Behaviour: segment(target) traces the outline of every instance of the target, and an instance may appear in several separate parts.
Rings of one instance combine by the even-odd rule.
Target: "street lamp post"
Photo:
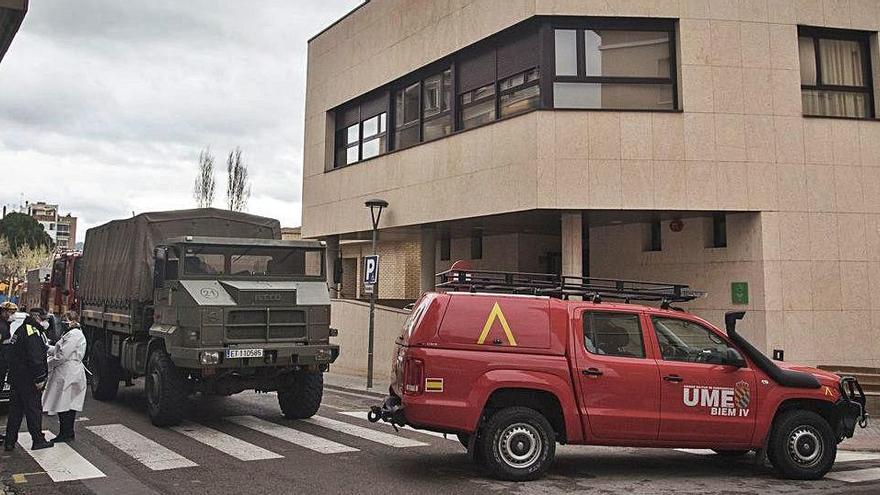
[[[370,296],[369,323],[368,332],[368,359],[367,382],[367,388],[372,390],[373,382],[374,354],[374,318],[375,306],[378,290],[378,272],[377,277],[372,289]],[[365,206],[370,208],[372,223],[372,254],[377,255],[377,248],[378,226],[381,215],[383,209],[388,206],[388,202],[380,199],[372,199],[365,202]]]

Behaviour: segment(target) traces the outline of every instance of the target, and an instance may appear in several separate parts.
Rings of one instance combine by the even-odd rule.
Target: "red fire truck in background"
[[[54,256],[51,266],[47,268],[38,268],[28,272],[26,290],[22,298],[22,305],[29,308],[36,307],[41,307],[58,316],[69,310],[79,310],[78,277],[81,264],[82,253],[78,251],[68,251]]]

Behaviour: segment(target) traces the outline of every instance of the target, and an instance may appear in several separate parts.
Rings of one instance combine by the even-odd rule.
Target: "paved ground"
[[[10,492],[18,494],[125,494],[276,493],[414,493],[497,493],[546,494],[588,490],[610,495],[659,493],[698,494],[880,493],[880,453],[842,452],[830,478],[815,482],[792,482],[778,479],[768,467],[757,464],[754,458],[732,463],[700,451],[690,452],[662,449],[636,449],[585,447],[559,447],[557,462],[545,480],[520,484],[503,483],[485,477],[479,468],[471,464],[456,439],[407,430],[396,433],[388,425],[372,425],[364,419],[364,411],[378,400],[362,391],[336,388],[341,385],[358,387],[354,382],[329,378],[324,403],[317,417],[308,422],[285,421],[280,415],[275,395],[247,393],[227,398],[194,399],[187,417],[189,422],[177,430],[152,427],[146,415],[141,386],[121,389],[119,399],[108,404],[88,400],[73,444],[30,454],[20,446],[13,454],[0,453],[0,479]],[[46,429],[57,431],[54,417],[45,421]],[[0,412],[0,425],[6,421]]]

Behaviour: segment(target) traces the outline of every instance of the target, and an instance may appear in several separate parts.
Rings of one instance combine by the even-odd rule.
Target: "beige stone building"
[[[344,297],[358,297],[359,257],[369,252],[370,215],[363,201],[377,197],[389,202],[380,222],[380,299],[411,299],[432,286],[432,275],[459,258],[482,268],[680,282],[709,293],[687,307],[720,325],[724,310],[748,309],[744,327],[759,348],[784,351],[785,359],[813,364],[880,367],[880,122],[876,122],[880,63],[880,1],[862,0],[372,0],[310,40],[306,108],[302,236],[327,240]]]

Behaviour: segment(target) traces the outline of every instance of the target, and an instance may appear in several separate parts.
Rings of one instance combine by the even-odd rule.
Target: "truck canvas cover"
[[[117,220],[89,229],[86,234],[81,279],[82,296],[85,300],[123,303],[149,301],[152,297],[153,250],[171,237],[198,236],[281,239],[279,220],[244,213],[210,208],[198,209],[144,213],[127,219]]]

